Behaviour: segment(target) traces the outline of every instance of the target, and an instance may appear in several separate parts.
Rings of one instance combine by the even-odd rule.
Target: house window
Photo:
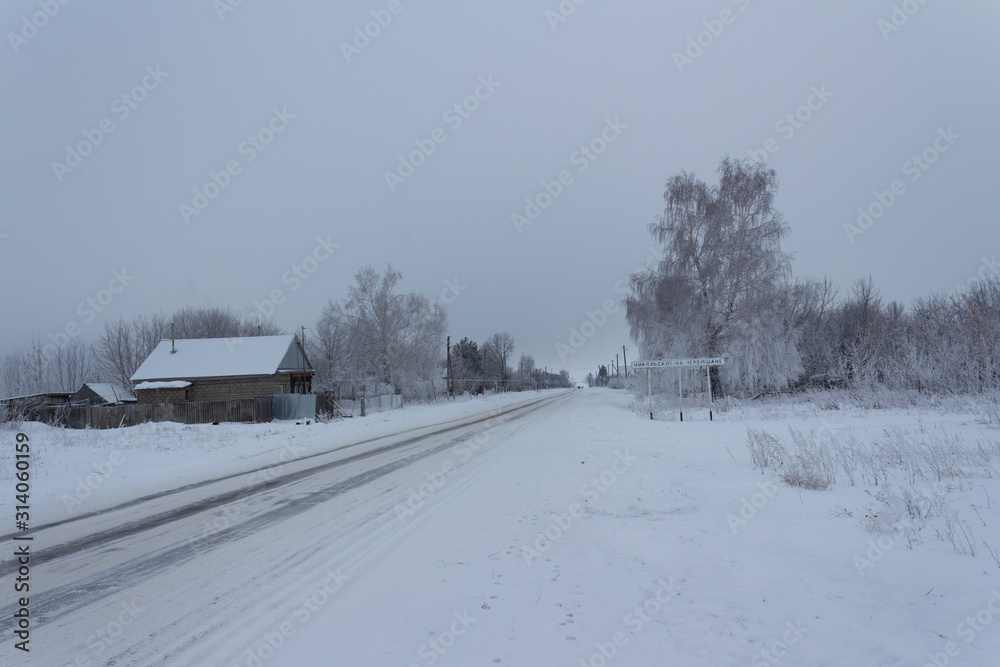
[[[185,388],[185,393],[184,400],[186,401],[190,401],[191,399],[191,393],[190,389]]]

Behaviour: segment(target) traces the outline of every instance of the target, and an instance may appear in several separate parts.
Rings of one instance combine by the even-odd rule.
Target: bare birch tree
[[[773,204],[778,185],[777,173],[768,167],[726,157],[718,167],[719,185],[710,186],[686,171],[669,178],[664,196],[666,209],[660,220],[650,226],[650,233],[663,248],[663,258],[656,269],[643,271],[630,277],[631,295],[625,299],[626,314],[633,336],[646,354],[682,354],[718,356],[737,344],[746,352],[750,336],[762,343],[781,341],[786,322],[770,315],[790,276],[791,257],[781,250],[781,240],[790,230]],[[768,380],[786,384],[794,378],[799,365],[794,346],[767,355],[769,364],[780,360],[785,370]],[[712,369],[712,385],[717,395],[724,393],[717,366]]]

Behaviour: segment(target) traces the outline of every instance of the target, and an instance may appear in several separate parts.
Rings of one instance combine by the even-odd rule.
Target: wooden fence
[[[134,426],[142,423],[171,421],[186,424],[205,424],[217,422],[271,422],[274,417],[272,396],[265,396],[239,400],[200,402],[144,404],[132,404],[104,407],[79,406],[38,409],[30,418],[71,428],[83,428],[106,429],[122,426]]]
[[[334,417],[350,417],[356,415],[363,416],[368,412],[379,412],[403,407],[402,395],[375,395],[364,397],[360,394],[350,395],[345,393],[342,398],[340,392],[316,392],[316,410],[317,414],[325,413]]]

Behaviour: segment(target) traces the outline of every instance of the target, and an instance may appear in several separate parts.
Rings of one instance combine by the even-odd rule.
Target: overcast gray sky
[[[508,330],[539,365],[568,369],[578,380],[629,342],[620,310],[575,354],[561,360],[555,348],[608,299],[621,300],[614,286],[646,259],[650,241],[646,227],[661,211],[666,177],[685,169],[713,182],[719,158],[768,147],[782,183],[778,204],[793,229],[788,241],[797,274],[832,278],[843,286],[871,272],[887,297],[904,301],[966,281],[1000,250],[996,209],[1000,4],[985,0],[892,3],[717,0],[710,2],[567,1],[549,0],[467,3],[420,0],[345,2],[238,0],[149,2],[77,2],[6,0],[0,10],[2,79],[0,266],[3,294],[0,354],[75,325],[92,340],[106,317],[213,304],[250,312],[276,289],[285,297],[273,316],[287,330],[313,325],[327,299],[343,297],[358,266],[391,263],[403,272],[405,288],[435,297],[457,280],[461,294],[448,306],[451,336],[482,340],[495,331]],[[531,224],[517,228],[512,218],[546,190],[558,194]],[[861,234],[848,234],[860,207],[880,213],[877,193],[888,206]],[[431,141],[435,149],[411,172],[399,160]],[[83,302],[108,297],[109,282],[117,292],[99,315]],[[285,273],[305,261],[304,280]]]

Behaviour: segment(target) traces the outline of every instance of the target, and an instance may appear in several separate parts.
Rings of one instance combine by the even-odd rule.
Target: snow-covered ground
[[[466,396],[451,403],[411,406],[401,410],[371,413],[366,418],[347,418],[325,424],[286,420],[263,424],[181,425],[170,421],[108,431],[58,429],[34,422],[27,422],[22,429],[32,439],[33,524],[46,524],[110,507],[142,495],[173,489],[207,479],[271,466],[361,440],[441,421],[475,415],[487,409],[524,402],[525,395],[505,394],[477,400]],[[9,483],[12,474],[13,446],[0,449],[0,483]],[[0,513],[14,502],[8,493],[0,495]],[[13,431],[6,436],[13,442]]]
[[[417,407],[341,423],[201,426],[153,425],[104,433],[62,431],[30,424],[35,468],[32,521],[35,526],[82,517],[38,532],[33,550],[53,556],[32,569],[36,614],[30,660],[14,653],[8,629],[0,661],[46,665],[582,665],[995,665],[1000,654],[1000,561],[1000,480],[1000,432],[976,411],[824,410],[814,405],[776,405],[730,410],[708,423],[705,410],[687,409],[684,422],[648,420],[626,392],[590,389],[502,397]],[[834,482],[823,491],[787,483],[808,481],[832,469]],[[770,460],[765,470],[754,469],[747,435]],[[0,514],[12,516],[13,492],[0,494]],[[13,486],[7,457],[0,485]],[[0,589],[10,591],[12,574],[5,569]],[[0,600],[4,618],[11,611],[9,594]]]

